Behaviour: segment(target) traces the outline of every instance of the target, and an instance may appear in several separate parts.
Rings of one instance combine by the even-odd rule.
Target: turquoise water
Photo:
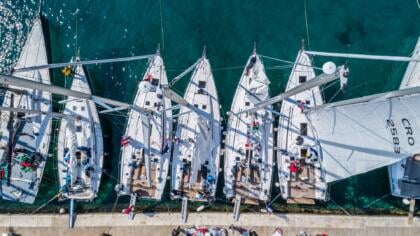
[[[254,1],[248,0],[213,1],[207,0],[157,0],[153,1],[141,0],[122,1],[82,0],[76,1],[44,0],[42,11],[49,45],[51,62],[65,62],[75,55],[78,48],[82,59],[108,58],[154,53],[159,42],[169,78],[172,78],[197,60],[205,44],[212,66],[224,112],[228,110],[244,64],[251,52],[254,41],[260,54],[293,61],[301,44],[301,39],[305,39],[308,47],[315,50],[377,54],[409,55],[420,35],[420,13],[415,0],[397,1],[377,0],[365,1],[361,0],[345,1],[306,0],[307,8],[309,41],[305,25],[304,0],[289,1],[279,0]],[[385,168],[358,176],[331,185],[331,199],[329,203],[311,207],[287,206],[279,199],[274,206],[277,211],[310,212],[341,211],[340,206],[350,213],[393,213],[398,214],[405,213],[406,207],[402,205],[400,199],[389,196],[388,176]],[[349,60],[351,75],[347,91],[337,93],[338,86],[332,86],[324,91],[326,100],[339,100],[397,89],[407,64],[386,62]],[[7,71],[17,59],[31,25],[31,20],[36,16],[38,0],[0,0],[0,71]],[[86,67],[94,93],[103,96],[127,102],[132,101],[137,83],[145,69],[146,61]],[[97,200],[89,204],[79,204],[79,208],[88,211],[110,211],[113,207],[116,197],[113,190],[118,174],[119,150],[119,140],[124,128],[125,116],[106,115],[101,117],[105,136],[106,148],[105,166],[106,172],[102,180],[101,190]],[[49,200],[58,190],[54,158],[50,158],[36,203],[32,206],[0,201],[0,212],[22,211],[29,212]],[[277,94],[284,90],[291,69],[277,68],[284,64],[264,59],[271,85],[271,94]],[[166,200],[160,203],[146,202],[141,206],[149,211],[156,209],[178,211],[179,203]],[[61,71],[53,70],[52,75],[53,83],[61,85],[65,83]],[[64,204],[54,201],[43,210],[56,211]],[[214,206],[214,210],[231,209],[222,199]],[[178,91],[184,91],[188,79],[184,79],[175,85]],[[327,58],[315,58],[316,65],[320,66]],[[128,199],[119,199],[118,209],[127,203]],[[345,59],[333,59],[337,64],[344,63]],[[273,196],[278,193],[274,189]]]

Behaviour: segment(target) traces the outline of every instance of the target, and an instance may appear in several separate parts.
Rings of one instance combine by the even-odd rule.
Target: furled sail
[[[380,96],[371,96],[372,99],[354,99],[347,102],[332,103],[311,111],[307,114],[321,147],[326,181],[331,182],[370,171],[374,169],[392,164],[420,152],[420,121],[417,114],[420,109],[420,95],[417,90],[411,94],[395,93],[386,93]]]

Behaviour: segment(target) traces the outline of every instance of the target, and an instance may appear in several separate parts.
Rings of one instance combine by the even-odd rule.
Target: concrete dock
[[[241,214],[238,222],[233,221],[232,214],[222,213],[189,213],[187,224],[182,224],[180,214],[159,213],[155,214],[137,214],[132,221],[127,215],[119,214],[78,214],[74,229],[68,229],[68,216],[55,214],[41,215],[0,215],[0,233],[12,231],[19,235],[45,236],[52,235],[78,235],[82,236],[107,235],[171,235],[172,230],[177,227],[200,226],[219,226],[227,229],[232,224],[236,226],[254,230],[259,235],[272,235],[275,228],[280,227],[284,231],[284,235],[296,235],[301,229],[310,235],[319,235],[324,232],[330,235],[345,236],[368,235],[395,236],[393,235],[408,236],[420,235],[420,219],[416,216],[410,226],[407,217],[387,216],[353,216],[331,215],[285,214]],[[237,233],[229,232],[229,235],[240,235]]]

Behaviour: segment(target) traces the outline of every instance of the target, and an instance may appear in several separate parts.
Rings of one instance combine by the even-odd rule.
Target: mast
[[[12,167],[13,150],[14,142],[14,112],[10,112],[10,116],[8,124],[9,135],[8,150],[7,154],[8,160],[8,167],[7,180],[7,184],[9,187],[10,183]],[[15,94],[11,93],[11,98],[10,107],[14,108],[14,95]]]
[[[393,61],[408,62],[420,62],[420,59],[416,58],[399,56],[394,56],[374,55],[359,54],[345,53],[338,53],[326,52],[310,51],[306,51],[307,54],[312,55],[324,56],[333,57],[352,58],[356,59],[377,60]]]
[[[180,74],[170,81],[169,85],[172,86],[183,77],[190,72],[195,69],[196,65],[200,62],[202,58],[201,58],[198,60],[192,65]],[[203,51],[205,57],[205,50],[204,52]]]
[[[74,118],[70,116],[55,112],[49,112],[38,110],[31,110],[19,108],[9,107],[0,106],[0,110],[12,112],[23,113],[35,114],[46,115],[50,115],[54,117],[62,118],[70,120],[73,120]]]
[[[179,95],[174,91],[167,85],[162,85],[162,95],[168,98],[174,102],[189,109],[190,110],[196,113],[200,116],[203,117],[212,122],[215,122],[213,118],[207,113],[203,111],[188,103],[184,98]]]
[[[23,88],[32,89],[49,92],[54,94],[83,99],[91,100],[98,104],[103,103],[117,107],[126,108],[126,109],[130,108],[135,110],[143,114],[149,114],[150,110],[142,108],[141,107],[122,102],[102,97],[96,96],[91,94],[75,91],[57,86],[53,85],[49,85],[38,82],[32,81],[9,75],[0,75],[0,84],[11,85]]]
[[[249,109],[243,110],[234,115],[238,115],[244,113],[249,112],[251,113],[286,99],[292,96],[315,87],[322,85],[340,78],[346,78],[348,74],[348,69],[344,66],[340,66],[336,70],[329,74],[325,73],[319,75],[314,78],[283,93],[275,97],[273,97],[262,102],[257,103],[254,107]]]
[[[34,66],[28,67],[18,68],[13,71],[17,72],[24,72],[43,69],[47,69],[60,68],[70,66],[84,65],[97,64],[111,63],[118,62],[123,62],[139,60],[146,59],[153,57],[155,55],[142,55],[144,56],[123,57],[124,58],[103,59],[96,60],[78,61],[62,63],[58,63],[43,65]]]
[[[141,116],[141,117],[144,127],[148,127],[142,132],[144,132],[145,142],[146,145],[144,153],[145,168],[146,170],[147,187],[151,187],[152,186],[151,175],[151,165],[150,161],[151,153],[150,143],[151,129],[151,124],[150,119],[152,119],[148,116]],[[146,118],[146,122],[145,120]]]

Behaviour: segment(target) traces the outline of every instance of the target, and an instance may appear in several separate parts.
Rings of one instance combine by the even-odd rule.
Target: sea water
[[[262,1],[248,0],[136,0],[114,1],[92,0],[44,0],[41,8],[49,53],[49,59],[51,63],[66,62],[78,54],[82,60],[153,54],[159,43],[170,80],[195,62],[201,55],[203,47],[207,47],[207,55],[211,62],[223,113],[229,110],[232,98],[244,66],[255,42],[259,54],[292,61],[301,47],[301,40],[305,39],[305,47],[313,50],[392,55],[410,55],[420,33],[420,11],[415,0],[396,1],[376,0],[331,1],[319,0],[266,0]],[[306,207],[286,204],[278,198],[273,205],[275,210],[282,212],[346,212],[350,214],[405,214],[408,207],[401,204],[401,199],[390,196],[387,168],[380,169],[332,184],[329,202]],[[407,64],[398,62],[365,61],[350,59],[314,58],[315,66],[322,66],[323,62],[331,60],[338,64],[347,62],[351,71],[348,87],[344,93],[336,84],[323,90],[326,101],[335,101],[398,89]],[[104,172],[98,198],[94,202],[78,204],[78,211],[118,211],[128,204],[128,197],[117,198],[114,190],[119,174],[119,140],[125,127],[126,113],[101,115],[105,146]],[[38,0],[0,0],[0,71],[4,73],[9,71],[17,59],[33,20],[38,14]],[[86,66],[94,94],[130,103],[133,99],[137,85],[147,65],[146,61],[119,63]],[[31,212],[56,195],[59,189],[55,151],[56,143],[51,146],[51,153],[36,202],[32,205],[13,203],[0,200],[0,212]],[[291,68],[284,63],[264,59],[272,96],[284,91]],[[140,201],[137,206],[146,211],[180,211],[180,202],[170,201],[167,192],[162,202]],[[232,211],[232,204],[226,202],[221,191],[224,179],[220,178],[217,203],[209,209],[220,211]],[[58,69],[51,71],[52,83],[64,86],[70,84]],[[40,211],[56,212],[68,204],[54,200]],[[175,89],[181,93],[185,90],[188,76],[176,84]],[[274,184],[279,179],[274,175],[272,197],[279,193]],[[258,208],[244,206],[244,210],[258,211]],[[54,96],[55,101],[62,100],[61,96]],[[55,109],[60,109],[59,105],[55,102]],[[191,210],[197,206],[190,203]],[[54,127],[58,127],[58,122],[54,121]]]

